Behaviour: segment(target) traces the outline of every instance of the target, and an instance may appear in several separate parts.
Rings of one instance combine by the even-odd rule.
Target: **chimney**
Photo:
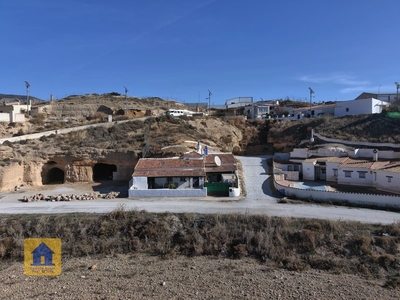
[[[376,162],[378,161],[378,151],[379,150],[375,149],[373,151],[373,161]]]

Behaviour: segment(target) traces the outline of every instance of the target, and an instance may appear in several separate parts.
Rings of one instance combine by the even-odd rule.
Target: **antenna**
[[[208,113],[210,113],[210,102],[212,94],[210,90],[208,90],[208,97],[205,99],[208,99],[209,104],[208,107]]]
[[[127,94],[129,91],[124,85],[125,93],[125,110],[127,110]]]
[[[311,109],[312,105],[312,94],[314,94],[314,92],[312,88],[310,87],[309,86],[310,96],[310,119],[312,117],[311,113],[312,107]]]
[[[25,80],[24,83],[25,81],[26,91],[26,98],[27,112],[29,115],[29,87],[31,86],[28,81]]]

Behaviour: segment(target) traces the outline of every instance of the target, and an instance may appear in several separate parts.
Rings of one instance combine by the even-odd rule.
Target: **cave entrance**
[[[43,174],[42,179],[42,184],[46,185],[47,184],[63,184],[65,179],[65,176],[64,171],[59,168],[55,167],[50,169],[45,173]]]
[[[98,163],[94,165],[93,170],[93,181],[100,181],[113,180],[113,172],[115,172],[118,170],[117,169],[116,165],[106,164],[102,163]]]

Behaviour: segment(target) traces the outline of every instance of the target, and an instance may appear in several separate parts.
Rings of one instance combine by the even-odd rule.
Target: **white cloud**
[[[346,94],[346,93],[359,92],[363,92],[371,89],[364,86],[354,86],[356,87],[352,87],[344,88],[339,90],[340,92]]]
[[[301,81],[312,83],[329,83],[339,85],[354,86],[358,86],[367,85],[371,82],[367,81],[357,80],[354,76],[343,74],[332,74],[328,75],[307,75],[297,78]]]

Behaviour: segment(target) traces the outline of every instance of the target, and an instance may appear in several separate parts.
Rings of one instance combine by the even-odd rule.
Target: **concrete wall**
[[[135,190],[133,189],[143,190],[147,190],[148,188],[147,177],[132,177],[132,178],[129,183],[130,189]]]
[[[9,123],[10,121],[10,113],[0,113],[0,122],[5,122]]]
[[[207,195],[207,188],[203,187],[205,188],[197,189],[150,189],[152,190],[144,189],[134,189],[130,188],[128,191],[128,196],[131,197],[206,197]]]
[[[315,180],[315,170],[314,166],[315,166],[313,162],[303,162],[303,179],[306,180]]]
[[[290,157],[299,158],[307,158],[309,157],[308,153],[308,149],[306,148],[294,148],[292,152],[290,152]]]
[[[337,143],[345,145],[352,145],[356,147],[359,146],[363,146],[370,147],[373,149],[377,147],[387,147],[400,149],[400,144],[386,143],[377,143],[363,142],[355,141],[353,142],[345,140],[335,139],[325,137],[319,134],[314,131],[314,135],[323,141],[330,143]]]
[[[286,196],[299,198],[300,199],[310,199],[316,201],[337,203],[341,203],[345,202],[351,204],[372,206],[392,208],[400,208],[400,197],[398,196],[377,195],[371,194],[347,193],[336,192],[326,191],[322,191],[299,189],[293,187],[289,187],[282,184],[276,181],[282,179],[282,177],[274,176],[274,185],[277,190],[282,194]]]
[[[335,176],[335,172],[334,169],[336,169],[338,174],[339,170],[339,168],[340,164],[336,162],[326,162],[326,181],[332,181],[337,182],[338,176]]]
[[[384,106],[389,105],[389,103],[372,98],[363,99],[346,101],[341,101],[337,102],[334,113],[335,117],[338,117],[348,115],[369,114],[380,113],[382,110],[382,105]]]
[[[374,186],[374,179],[369,169],[365,168],[343,167],[338,170],[338,178],[337,182],[340,184],[348,185],[369,186]],[[345,171],[350,171],[351,173],[351,177],[345,177]],[[365,174],[365,178],[360,178],[359,172],[361,172]]]
[[[390,192],[399,193],[399,191],[400,173],[396,172],[392,172],[381,170],[378,171],[380,172],[374,172],[373,171],[372,176],[376,176],[375,187],[380,190]],[[389,183],[389,179],[390,177],[390,181]]]

